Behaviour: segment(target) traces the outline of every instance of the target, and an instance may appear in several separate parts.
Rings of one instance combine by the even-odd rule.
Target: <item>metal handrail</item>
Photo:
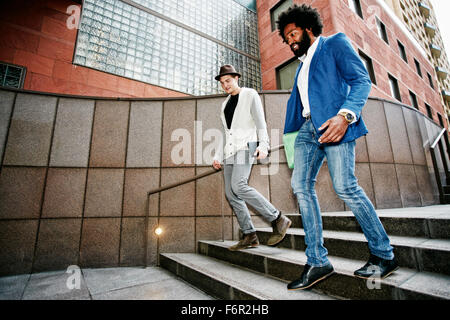
[[[437,145],[439,141],[442,137],[446,131],[448,129],[443,128],[445,129],[442,129],[442,130],[434,142],[431,146],[431,149],[435,149],[435,148]]]
[[[148,233],[148,223],[150,207],[150,203],[149,199],[151,195],[177,187],[200,179],[222,171],[222,167],[221,169],[214,169],[176,183],[171,184],[151,190],[151,191],[147,192],[146,210],[145,221],[145,233],[144,237],[145,241],[145,266],[147,266],[148,258],[148,239],[147,241]],[[270,153],[284,148],[283,144],[272,148],[268,150],[270,155]],[[159,236],[157,239],[157,264],[159,267]],[[160,208],[158,208],[157,220],[157,224],[159,227],[160,217]],[[223,210],[221,207],[222,213],[222,219],[223,217]],[[222,232],[222,236],[224,236],[223,231]]]
[[[177,187],[191,182],[202,178],[213,174],[221,171],[222,169],[214,169],[207,172],[200,174],[188,179],[175,183],[158,188],[148,192],[147,195],[149,196],[153,194],[168,190]]]
[[[191,178],[186,179],[182,181],[165,186],[152,190],[147,193],[149,197],[152,194],[168,190],[169,189],[177,187],[182,185],[202,178],[221,171],[223,169],[213,169],[213,170],[197,175]],[[269,152],[277,151],[278,150],[284,148],[284,145],[280,145],[269,149]]]

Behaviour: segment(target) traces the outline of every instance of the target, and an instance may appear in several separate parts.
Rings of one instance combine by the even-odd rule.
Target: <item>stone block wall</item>
[[[220,240],[223,232],[225,239],[237,239],[239,227],[224,194],[222,173],[218,173],[151,196],[148,207],[146,192],[212,170],[200,153],[209,143],[203,134],[209,129],[222,127],[218,115],[225,96],[213,96],[193,98],[111,100],[0,90],[0,275],[18,274],[66,268],[70,265],[97,267],[150,265],[157,263],[157,252],[195,252],[197,239]],[[428,146],[441,129],[424,115],[408,107],[383,100],[371,98],[364,109],[363,116],[370,131],[369,135],[358,140],[356,152],[356,173],[362,186],[377,208],[390,208],[438,204],[438,193]],[[282,150],[273,152],[270,164],[259,164],[254,166],[249,183],[273,202],[276,207],[287,213],[296,213],[298,209],[290,185],[291,170],[287,168]],[[281,144],[288,92],[261,92],[272,146]],[[318,196],[323,211],[339,211],[347,209],[344,203],[335,195],[325,162],[319,174],[317,185]],[[181,142],[171,137],[176,129],[183,129],[190,134],[190,162],[178,165],[172,161],[172,151]],[[252,210],[255,226],[268,226],[265,222]],[[164,232],[158,241],[154,233],[159,219]]]

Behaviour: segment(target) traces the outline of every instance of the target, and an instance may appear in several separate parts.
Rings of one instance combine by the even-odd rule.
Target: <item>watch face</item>
[[[347,121],[352,122],[354,119],[353,115],[349,113],[347,113],[346,116]]]

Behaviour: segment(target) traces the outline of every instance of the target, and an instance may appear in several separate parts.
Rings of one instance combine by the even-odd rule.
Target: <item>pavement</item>
[[[214,300],[214,298],[201,291],[164,269],[157,267],[123,267],[115,268],[81,269],[76,266],[72,266],[65,270],[1,277],[0,282],[0,300]]]

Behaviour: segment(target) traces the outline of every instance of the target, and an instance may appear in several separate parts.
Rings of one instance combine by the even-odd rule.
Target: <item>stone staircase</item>
[[[391,239],[391,243],[401,268],[385,280],[365,280],[354,277],[353,272],[365,264],[368,258],[367,242],[351,212],[323,213],[324,237],[325,246],[329,252],[329,258],[335,269],[335,275],[319,283],[312,290],[288,291],[286,287],[287,283],[299,277],[306,262],[304,236],[300,215],[289,215],[293,223],[285,239],[276,247],[261,245],[257,248],[233,252],[226,249],[236,241],[198,241],[198,253],[164,253],[160,255],[160,265],[207,293],[220,299],[261,299],[265,300],[320,299],[450,299],[450,206],[432,206],[434,207],[379,210],[377,212]],[[261,244],[267,243],[272,228],[259,228],[257,231]]]

